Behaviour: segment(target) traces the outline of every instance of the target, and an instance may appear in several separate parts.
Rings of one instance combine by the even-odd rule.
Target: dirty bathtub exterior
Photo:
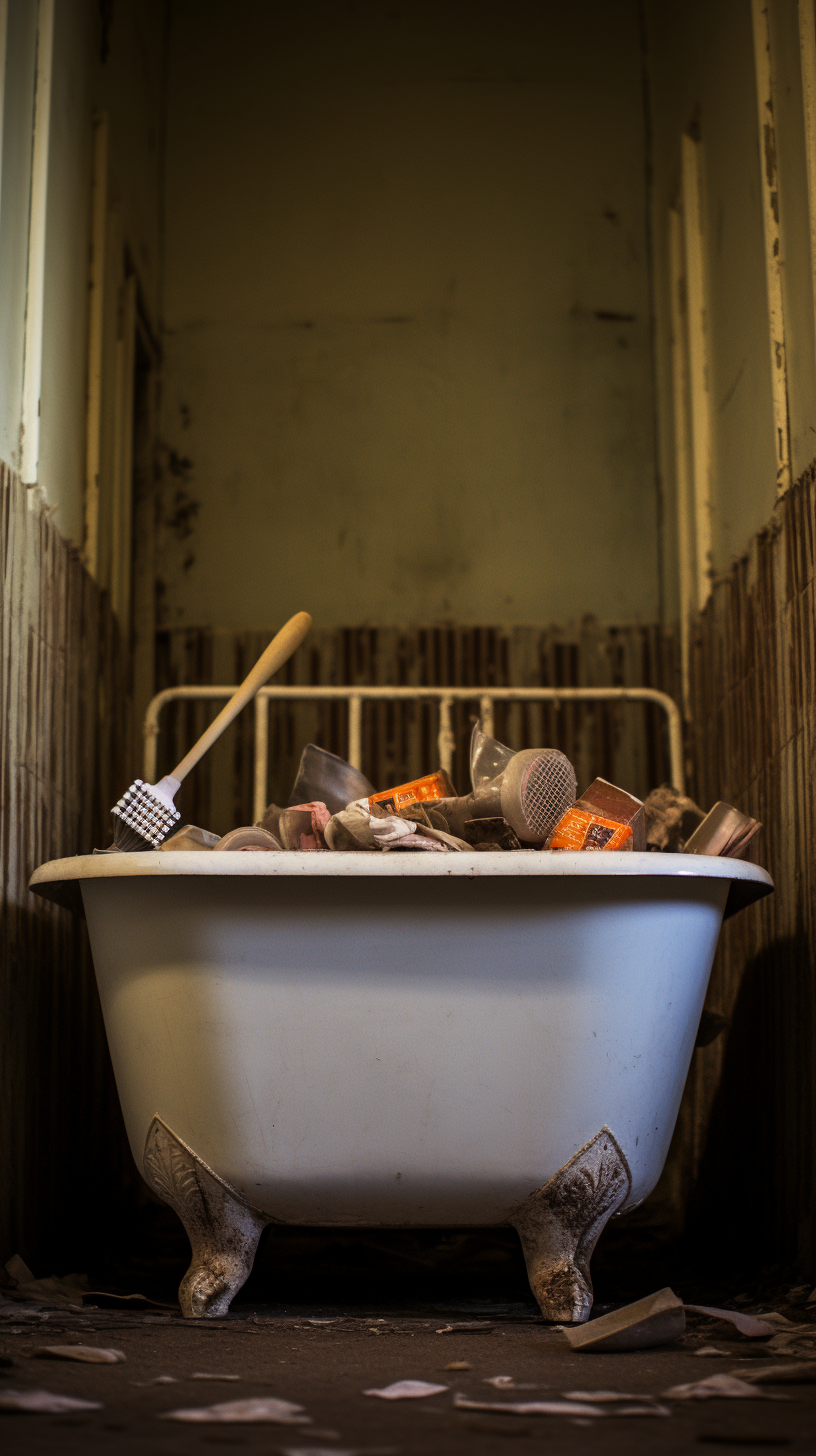
[[[590,1254],[609,1215],[638,1205],[655,1186],[666,1157],[691,1056],[722,918],[772,890],[767,872],[744,862],[695,856],[628,853],[201,853],[80,856],[44,865],[32,876],[31,889],[67,904],[82,895],[114,1069],[133,1156],[152,1186],[180,1213],[195,1254],[181,1294],[186,1314],[222,1313],[248,1274],[261,1230],[268,1221],[326,1226],[514,1225],[520,1233],[534,1290],[546,1314],[558,1319],[586,1319],[591,1307]]]

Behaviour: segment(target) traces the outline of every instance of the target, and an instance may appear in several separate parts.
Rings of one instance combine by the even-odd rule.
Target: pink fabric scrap
[[[324,833],[325,828],[331,816],[326,804],[320,800],[306,803],[290,806],[293,810],[309,812],[311,816],[312,826],[312,834],[300,833],[300,851],[327,849]]]

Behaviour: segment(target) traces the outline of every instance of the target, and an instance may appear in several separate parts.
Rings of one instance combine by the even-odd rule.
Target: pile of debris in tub
[[[287,808],[271,804],[258,824],[237,828],[222,837],[188,824],[169,836],[160,846],[164,851],[433,851],[584,851],[647,850],[744,857],[762,825],[725,803],[717,803],[707,815],[690,799],[664,784],[643,801],[599,777],[578,797],[575,770],[563,752],[550,748],[513,751],[474,725],[470,758],[472,791],[460,797],[443,768],[411,782],[377,792],[358,768],[312,743],[305,746]]]

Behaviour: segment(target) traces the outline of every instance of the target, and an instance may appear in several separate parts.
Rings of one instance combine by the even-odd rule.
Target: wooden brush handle
[[[238,689],[203,734],[174,769],[171,776],[181,782],[270,677],[294,652],[303,640],[311,624],[311,616],[306,612],[299,612],[292,617],[276,635]]]

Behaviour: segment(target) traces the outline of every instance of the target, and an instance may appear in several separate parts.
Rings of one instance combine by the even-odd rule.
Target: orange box
[[[419,779],[370,796],[369,805],[378,804],[394,813],[412,804],[439,800],[456,796],[455,788],[449,776],[444,770],[440,770]]]
[[[556,827],[550,841],[549,848],[555,850],[587,851],[631,849],[632,829],[630,825],[602,817],[573,805],[564,815]]]

